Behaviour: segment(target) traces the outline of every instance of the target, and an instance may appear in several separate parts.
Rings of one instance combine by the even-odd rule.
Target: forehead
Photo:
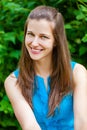
[[[35,31],[48,32],[52,31],[54,27],[54,22],[51,22],[47,20],[43,19],[39,20],[33,19],[29,19],[27,26],[27,30],[30,31]]]

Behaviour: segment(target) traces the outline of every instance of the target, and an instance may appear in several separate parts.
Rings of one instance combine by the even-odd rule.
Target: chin
[[[41,59],[42,58],[35,57],[31,57],[32,60],[37,61]]]

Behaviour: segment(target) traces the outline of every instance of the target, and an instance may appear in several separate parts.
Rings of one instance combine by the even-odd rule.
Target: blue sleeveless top
[[[40,126],[42,130],[74,130],[74,120],[73,103],[73,94],[71,92],[64,96],[61,101],[58,109],[58,107],[56,107],[56,108],[53,115],[49,117],[47,116],[48,114],[49,109],[48,108],[48,101],[50,89],[50,77],[47,78],[47,83],[48,87],[47,90],[44,83],[44,79],[41,77],[37,75],[34,78],[34,89],[32,101],[33,107],[33,111],[37,121]],[[72,70],[73,70],[76,63],[77,62],[71,62],[71,64]],[[18,68],[16,71],[14,71],[15,76],[18,77],[19,73],[19,72]]]

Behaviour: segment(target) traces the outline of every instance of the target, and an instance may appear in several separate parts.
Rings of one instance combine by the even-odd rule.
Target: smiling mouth
[[[44,49],[37,49],[31,48],[31,52],[34,54],[38,54]]]

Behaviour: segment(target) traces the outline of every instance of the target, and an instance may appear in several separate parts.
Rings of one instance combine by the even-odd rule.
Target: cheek
[[[54,41],[52,41],[54,40],[50,41],[49,46],[49,48],[53,49],[54,47]]]
[[[25,44],[28,44],[32,42],[32,39],[27,37],[25,39]]]

